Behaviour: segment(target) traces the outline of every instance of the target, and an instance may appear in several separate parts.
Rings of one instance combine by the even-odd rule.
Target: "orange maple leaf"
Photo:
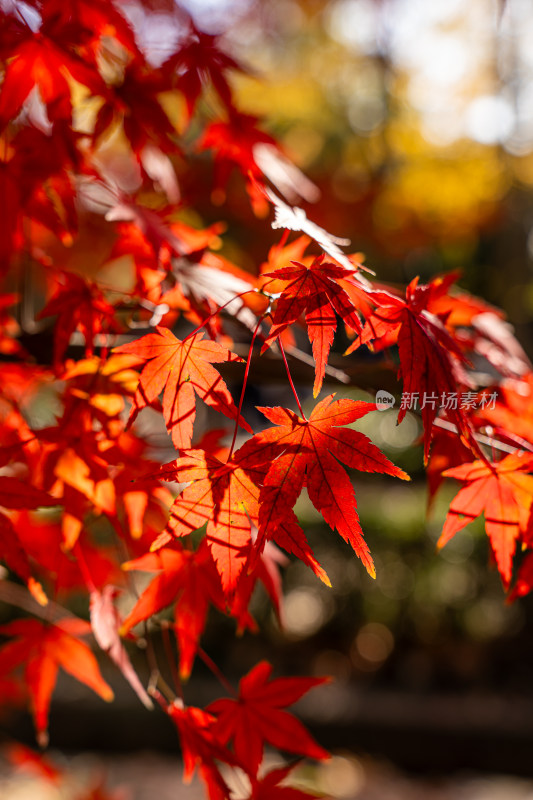
[[[163,390],[163,413],[167,428],[177,449],[189,448],[191,444],[195,414],[195,394],[199,396],[206,404],[233,420],[237,420],[244,429],[251,433],[251,428],[239,414],[226,384],[212,363],[243,361],[240,357],[213,341],[203,341],[204,333],[196,333],[182,341],[177,339],[168,328],[157,327],[155,333],[148,334],[137,341],[115,348],[114,353],[129,353],[146,362],[141,373],[139,387],[135,396],[132,417],[142,408],[156,400]]]
[[[23,664],[25,679],[30,695],[38,742],[42,747],[47,744],[48,737],[47,733],[48,717],[51,695],[55,686],[60,666],[78,680],[88,686],[107,702],[114,698],[112,690],[102,677],[96,660],[90,648],[75,637],[90,632],[90,626],[82,620],[74,618],[68,618],[55,625],[46,624],[36,619],[19,619],[0,627],[0,634],[17,637],[0,648],[0,674],[8,674]]]
[[[457,532],[483,513],[485,517],[485,528],[495,555],[497,566],[505,586],[509,585],[512,573],[512,563],[517,541],[521,538],[526,543],[530,543],[532,534],[531,506],[533,499],[533,476],[528,474],[533,468],[533,455],[526,453],[521,454],[515,453],[507,456],[497,463],[486,463],[479,460],[446,470],[442,475],[458,479],[465,483],[451,503],[438,544],[439,548],[443,547]]]
[[[258,523],[259,493],[258,477],[262,477],[263,472],[257,472],[253,481],[253,468],[243,469],[240,463],[241,448],[225,463],[202,450],[189,449],[179,458],[161,467],[152,477],[189,484],[174,501],[166,530],[154,542],[152,549],[158,549],[166,544],[174,537],[186,536],[207,524],[206,537],[222,581],[223,590],[228,594],[234,591],[252,545],[251,526]]]

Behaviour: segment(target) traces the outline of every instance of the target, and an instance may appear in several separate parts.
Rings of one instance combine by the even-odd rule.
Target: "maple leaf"
[[[142,58],[141,54],[136,44],[133,32],[125,17],[107,0],[71,0],[67,5],[60,0],[48,0],[42,6],[41,12],[43,21],[40,31],[45,31],[57,43],[61,43],[71,50],[74,45],[83,57],[95,57],[102,48],[102,39],[114,38],[135,57]]]
[[[298,523],[297,517],[291,509],[286,509],[282,520],[277,521],[271,535],[273,540],[286,551],[294,555],[305,564],[310,567],[325,585],[331,587],[331,582],[326,572],[317,560],[305,536],[304,532]]]
[[[38,222],[55,233],[62,240],[71,241],[76,228],[76,216],[72,171],[80,167],[77,152],[67,137],[57,135],[51,136],[33,127],[21,128],[8,142],[3,138],[0,156],[0,208],[1,214],[0,227],[2,235],[0,242],[0,269],[7,270],[13,267],[13,257],[24,245],[24,221],[29,218]]]
[[[16,478],[3,475],[0,478],[0,506],[13,509],[35,509],[39,507],[53,506],[58,504],[57,500],[45,492],[21,481]]]
[[[244,71],[242,66],[233,58],[221,50],[218,44],[219,37],[200,31],[191,21],[188,35],[178,49],[162,66],[162,70],[171,70],[177,72],[178,76],[177,87],[185,96],[189,118],[191,117],[205,82],[210,80],[224,103],[229,108],[233,107],[231,89],[225,74],[229,70],[235,70]]]
[[[169,139],[176,132],[156,95],[171,88],[170,82],[162,71],[150,68],[138,58],[129,62],[124,70],[122,82],[115,85],[106,87],[100,92],[104,97],[105,101],[97,115],[93,135],[96,142],[119,120],[122,124],[122,129],[131,146],[133,153],[140,159],[143,149],[148,145],[155,144],[164,150],[172,148],[174,152],[178,150],[177,143],[171,143]]]
[[[26,582],[29,590],[37,602],[41,605],[46,605],[48,601],[45,593],[40,583],[32,576],[28,554],[19,538],[10,518],[3,514],[0,514],[0,560],[4,561],[10,569]]]
[[[461,275],[457,272],[453,272],[433,278],[428,285],[429,293],[427,303],[427,310],[439,317],[461,345],[464,351],[470,350],[483,357],[502,375],[520,376],[531,370],[531,364],[525,353],[514,336],[512,327],[505,320],[505,316],[502,311],[467,293],[453,286],[454,281]]]
[[[224,592],[229,595],[234,591],[240,574],[247,560],[252,542],[251,529],[252,524],[257,524],[259,492],[257,480],[265,473],[248,464],[244,470],[240,462],[241,449],[233,454],[232,458],[225,462],[201,450],[189,449],[178,459],[163,466],[152,477],[188,484],[174,502],[166,529],[152,545],[152,549],[157,549],[165,545],[174,537],[184,537],[207,524],[206,538],[221,578]]]
[[[317,800],[317,795],[309,793],[297,788],[285,785],[280,785],[294,768],[294,764],[287,765],[289,766],[274,769],[267,773],[259,780],[252,778],[252,793],[247,800]]]
[[[113,699],[113,692],[101,675],[95,658],[90,648],[78,639],[78,635],[90,632],[90,626],[81,619],[67,618],[55,625],[49,625],[35,619],[20,619],[0,627],[0,634],[17,637],[0,648],[0,673],[6,674],[23,665],[26,684],[29,689],[38,742],[41,746],[45,746],[48,738],[47,734],[48,716],[51,695],[56,683],[58,671],[60,666],[79,681],[87,685],[101,697],[108,702]]]
[[[355,494],[351,481],[339,462],[361,471],[384,473],[408,480],[408,476],[400,469],[392,464],[366,436],[350,428],[342,427],[351,424],[376,408],[375,404],[347,399],[333,401],[334,395],[329,395],[317,404],[308,419],[303,419],[290,410],[279,407],[258,409],[277,426],[258,433],[241,447],[240,457],[243,468],[258,462],[270,464],[261,488],[259,520],[258,551],[262,548],[266,538],[276,539],[276,526],[287,525],[287,512],[292,509],[304,485],[313,504],[332,528],[337,529],[340,534],[352,547],[371,576],[375,577],[375,569],[358,519]]]
[[[264,344],[262,352],[290,325],[294,323],[305,312],[309,338],[311,342],[316,366],[316,370],[313,394],[316,398],[322,386],[328,357],[337,326],[336,312],[347,326],[357,334],[361,333],[361,323],[351,299],[337,281],[342,278],[346,279],[353,274],[343,267],[326,262],[320,256],[308,267],[296,261],[290,262],[293,266],[279,269],[265,276],[290,282],[284,289],[278,299],[272,321],[272,325]]]
[[[258,627],[249,610],[251,598],[258,581],[263,584],[271,600],[278,619],[282,627],[282,581],[279,566],[286,566],[288,559],[272,542],[267,542],[265,548],[258,559],[252,557],[252,552],[249,553],[247,567],[241,572],[229,611],[238,621],[237,633],[242,633],[246,628],[256,632]]]
[[[65,273],[63,277],[63,284],[50,299],[44,308],[40,313],[39,317],[58,315],[55,331],[54,358],[57,364],[61,359],[70,341],[71,334],[78,328],[85,337],[87,355],[92,357],[94,346],[94,341],[96,334],[103,330],[117,330],[114,307],[107,301],[99,288],[93,283],[71,273]]]
[[[111,356],[104,360],[94,356],[68,364],[61,378],[68,382],[66,388],[65,403],[67,407],[70,398],[80,399],[86,399],[104,425],[110,417],[114,417],[121,413],[125,406],[124,397],[133,396],[138,384],[138,372],[132,368],[138,362],[134,357],[126,355],[120,356]]]
[[[210,800],[227,800],[230,796],[230,791],[222,777],[215,760],[224,762],[232,766],[240,766],[239,762],[232,753],[221,744],[214,731],[215,718],[206,711],[196,707],[184,707],[180,701],[176,701],[167,707],[167,712],[177,727],[180,737],[184,767],[184,783],[190,783],[197,765],[206,786]]]
[[[12,521],[7,515],[0,513],[0,558],[20,577],[25,581],[31,593],[40,605],[46,605],[48,601],[41,585],[32,575],[27,551],[18,535]],[[0,476],[0,505],[12,509],[33,509],[44,506],[52,506],[57,505],[58,501],[42,491],[13,477],[5,476]]]
[[[468,384],[468,379],[462,368],[465,359],[459,346],[446,329],[442,321],[426,309],[432,295],[432,285],[418,286],[418,277],[407,286],[405,300],[383,291],[373,292],[371,296],[379,305],[367,320],[361,334],[346,351],[346,356],[362,344],[383,340],[387,346],[397,342],[400,361],[399,374],[403,380],[403,389],[406,396],[419,398],[424,429],[424,458],[427,463],[431,441],[433,422],[438,414],[441,397],[456,396],[458,384]],[[475,440],[472,427],[461,406],[447,408],[447,414],[475,454],[482,455]],[[404,405],[398,412],[398,424],[402,421],[408,410]]]
[[[210,604],[224,612],[225,603],[217,573],[205,538],[196,551],[186,550],[175,544],[171,547],[165,547],[122,565],[124,570],[146,571],[158,573],[141,595],[134,607],[122,624],[121,631],[123,635],[140,622],[147,619],[172,603],[175,603],[175,621],[174,625],[179,645],[179,669],[182,680],[189,677],[205,624]]]
[[[71,119],[72,112],[71,99],[71,90],[67,76],[71,76],[80,83],[88,87],[96,94],[105,88],[98,72],[91,69],[79,58],[75,54],[60,47],[41,31],[31,34],[16,49],[11,52],[0,94],[0,129],[17,116],[34,86],[38,87],[42,100],[47,107],[48,114],[55,119]]]
[[[519,446],[527,447],[526,442],[533,444],[533,371],[519,380],[506,379],[493,391],[497,398],[495,403],[485,403],[478,411],[478,415],[493,428],[496,436],[513,441]],[[492,390],[488,389],[485,393],[490,396]]]
[[[265,660],[256,665],[240,682],[238,699],[220,699],[209,705],[207,710],[218,718],[214,731],[224,745],[232,740],[235,754],[250,773],[255,776],[262,760],[264,742],[286,751],[318,759],[328,759],[329,755],[311,736],[297,719],[282,709],[293,704],[314,687],[327,682],[329,678],[282,678],[271,680],[272,666]]]
[[[288,262],[303,262],[305,252],[311,241],[310,236],[302,235],[288,243],[289,231],[285,230],[279,242],[275,244],[269,249],[268,256],[268,260],[261,265],[261,275],[269,274],[285,267]],[[273,293],[281,292],[284,287],[284,282],[276,283],[274,278],[268,281]]]
[[[276,147],[276,142],[271,136],[259,128],[257,117],[230,109],[227,120],[217,120],[208,125],[197,144],[199,150],[214,149],[215,179],[216,185],[219,190],[226,185],[233,165],[237,166],[243,175],[248,178],[248,190],[252,195],[257,194],[256,187],[256,181],[261,178],[261,171],[257,163],[255,155],[255,149],[258,144],[267,144]]]
[[[437,544],[440,549],[460,530],[484,512],[485,528],[495,556],[497,566],[505,586],[510,585],[513,557],[518,539],[528,545],[532,540],[531,506],[533,499],[533,476],[528,474],[533,468],[533,454],[516,454],[507,455],[498,463],[486,463],[479,460],[446,470],[443,475],[461,480],[464,484],[450,505],[442,532]]]
[[[426,474],[428,490],[428,501],[427,506],[429,511],[441,484],[445,481],[444,474],[445,470],[470,461],[471,457],[471,452],[462,442],[454,431],[436,428],[433,436],[430,457],[426,469]]]
[[[177,339],[168,328],[157,327],[155,333],[151,333],[134,342],[113,349],[115,353],[130,353],[146,363],[141,373],[139,387],[135,396],[132,416],[149,403],[154,402],[163,390],[163,413],[167,428],[177,449],[186,449],[191,445],[195,413],[195,394],[199,396],[205,403],[231,419],[238,420],[240,426],[251,433],[251,428],[239,414],[224,380],[211,364],[216,363],[242,361],[241,358],[219,344],[211,341],[203,341],[204,333],[196,333],[182,341]]]
[[[24,511],[13,516],[12,523],[16,535],[28,557],[36,564],[35,570],[53,587],[53,596],[62,592],[70,592],[86,588],[86,580],[80,568],[80,564],[84,564],[86,572],[90,575],[92,584],[97,588],[103,588],[106,584],[121,582],[121,572],[116,563],[115,549],[100,544],[96,545],[90,543],[88,531],[82,531],[73,552],[65,549],[62,525],[57,522],[40,519]]]
[[[255,329],[256,317],[244,304],[243,296],[251,297],[251,292],[254,286],[249,275],[238,269],[228,261],[217,255],[201,250],[194,255],[200,259],[198,261],[184,257],[171,259],[172,274],[176,280],[183,295],[188,298],[192,306],[201,306],[198,310],[202,312],[199,321],[215,311],[217,306],[224,307],[225,312],[231,315],[251,330]],[[163,295],[162,299],[169,304],[172,291]]]
[[[355,280],[362,288],[371,289],[370,285],[364,276],[357,273],[347,255],[339,247],[350,245],[350,240],[334,236],[307,218],[306,212],[298,207],[293,207],[285,203],[269,188],[259,187],[259,189],[275,207],[275,220],[271,224],[274,229],[282,228],[292,231],[299,231],[307,235],[317,243],[324,252],[353,274]]]

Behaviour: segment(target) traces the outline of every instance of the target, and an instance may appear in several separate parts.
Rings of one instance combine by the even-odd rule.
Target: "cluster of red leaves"
[[[328,361],[339,321],[352,341],[347,356],[361,346],[396,357],[403,392],[423,399],[424,452],[432,493],[446,476],[464,483],[451,505],[440,545],[482,513],[498,569],[514,597],[533,587],[533,380],[530,365],[498,312],[454,288],[455,275],[436,278],[425,285],[412,281],[403,294],[362,277],[359,256],[346,256],[339,240],[279,198],[268,182],[287,195],[311,196],[308,183],[286,160],[259,120],[236,108],[229,75],[241,67],[217,37],[200,31],[178,2],[165,19],[176,34],[173,52],[157,67],[138,42],[142,24],[150,25],[151,3],[137,5],[145,18],[135,30],[123,5],[106,0],[33,0],[9,4],[0,16],[0,162],[0,352],[7,361],[0,366],[0,507],[0,558],[6,568],[0,596],[30,614],[1,627],[0,692],[30,704],[40,744],[46,742],[50,701],[60,666],[108,701],[113,695],[84,636],[91,633],[147,707],[153,704],[128,655],[125,643],[158,628],[177,642],[176,694],[156,675],[149,691],[177,725],[188,779],[197,766],[212,800],[231,797],[220,764],[244,770],[250,781],[250,798],[304,798],[310,795],[282,784],[290,768],[260,774],[264,743],[299,756],[322,759],[328,755],[285,709],[323,679],[271,678],[271,666],[263,661],[242,679],[237,693],[204,709],[185,705],[182,683],[191,674],[201,643],[210,609],[233,618],[239,631],[256,627],[249,606],[257,582],[263,583],[278,613],[281,603],[280,548],[308,565],[323,582],[330,584],[293,509],[303,490],[329,527],[341,535],[373,577],[375,567],[358,518],[352,470],[408,479],[354,424],[378,407],[373,403],[327,395],[304,411],[291,376],[286,350],[306,358],[295,346],[297,327],[307,328],[315,367],[315,401],[329,373]],[[200,151],[211,150],[217,201],[234,167],[241,171],[253,210],[274,209],[273,227],[286,231],[256,276],[219,254],[223,224],[193,229],[189,224]],[[250,365],[269,349],[285,370],[296,408],[258,408],[272,425],[255,433],[241,412]],[[154,460],[149,409],[163,424],[178,455],[163,467]],[[17,338],[32,303],[37,309],[29,327],[41,339],[40,356],[52,338],[44,368],[26,353]],[[153,574],[123,621],[115,603],[138,571]],[[74,593],[85,593],[90,625],[66,610]],[[223,377],[226,368],[241,369],[242,389],[237,402]],[[236,328],[249,343],[247,362],[233,352]],[[230,430],[209,430],[206,413],[230,420]],[[471,364],[485,363],[495,382],[483,385]],[[454,392],[474,397],[471,405],[444,403]],[[526,552],[513,584],[517,553]],[[24,299],[11,291],[13,284],[23,287]],[[19,304],[19,324],[8,311]],[[159,619],[172,606],[171,622]],[[402,403],[397,422],[408,413]],[[288,243],[289,231],[302,234]]]

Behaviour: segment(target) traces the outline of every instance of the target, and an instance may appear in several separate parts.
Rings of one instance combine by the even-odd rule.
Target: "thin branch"
[[[529,452],[533,452],[533,446],[525,440],[517,437],[517,443],[514,447],[489,436],[475,432],[472,436],[481,444],[483,444],[506,453],[514,453],[518,448]],[[447,420],[437,418],[433,421],[433,425],[440,428],[459,435],[457,426]]]
[[[75,619],[80,619],[78,616],[72,613],[62,606],[54,601],[49,599],[46,606],[41,606],[32,596],[28,590],[24,587],[7,580],[0,580],[0,599],[4,602],[19,608],[46,621],[55,624],[66,618]]]
[[[212,318],[216,316],[227,306],[234,302],[236,299],[241,298],[245,295],[249,293],[259,293],[259,289],[253,288],[234,295],[232,298],[222,305],[217,307],[217,309],[204,319],[201,324],[188,334],[183,341],[186,341],[193,336],[205,326]]]

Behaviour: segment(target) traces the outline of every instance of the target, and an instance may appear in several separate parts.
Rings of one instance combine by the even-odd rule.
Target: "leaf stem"
[[[239,401],[236,421],[229,454],[227,460],[230,461],[234,450],[239,424],[247,383],[253,351],[254,342],[264,318],[264,314],[258,321],[253,333],[249,348],[246,364],[242,387]]]
[[[219,668],[206,652],[199,646],[197,653],[200,658],[211,671],[228,693],[234,697],[238,696],[236,691],[223,674]]]
[[[72,553],[75,557],[89,593],[96,591],[96,587],[93,580],[78,539],[72,549]]]
[[[42,619],[47,622],[57,625],[65,618],[74,619],[81,619],[79,617],[53,600],[49,599],[46,606],[41,606],[37,602],[26,588],[7,580],[0,580],[0,600],[5,603],[12,605]]]
[[[151,673],[150,682],[150,686],[147,693],[152,697],[157,698],[152,692],[155,687],[160,686],[164,693],[168,702],[172,702],[176,697],[175,693],[171,689],[163,678],[158,665],[154,647],[146,620],[143,625],[144,631],[144,639],[146,643],[146,655],[149,668]]]
[[[175,656],[172,649],[172,644],[170,638],[170,628],[172,627],[168,622],[164,621],[161,624],[162,639],[166,657],[172,676],[173,682],[177,693],[181,700],[184,700],[183,688],[178,670],[175,661]]]
[[[287,373],[288,379],[300,413],[303,419],[307,422],[307,419],[303,410],[297,393],[292,379],[289,367],[284,348],[283,347],[280,336],[277,337],[278,344],[280,349]]]

